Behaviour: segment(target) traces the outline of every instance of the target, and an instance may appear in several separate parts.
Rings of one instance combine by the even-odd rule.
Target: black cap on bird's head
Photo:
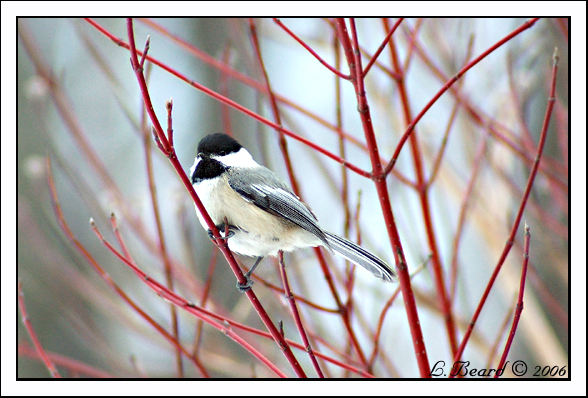
[[[200,140],[198,147],[198,155],[219,156],[224,156],[232,153],[236,153],[243,147],[234,138],[222,133],[209,134]]]
[[[208,135],[201,139],[198,145],[197,157],[194,164],[191,169],[191,180],[193,184],[198,183],[204,180],[209,180],[219,176],[229,169],[234,166],[240,167],[249,166],[258,166],[244,147],[231,137],[225,134],[219,133]]]

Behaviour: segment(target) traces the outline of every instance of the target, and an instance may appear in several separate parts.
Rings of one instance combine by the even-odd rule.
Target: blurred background
[[[47,181],[47,156],[63,215],[74,237],[125,293],[202,362],[212,377],[274,377],[273,373],[225,335],[180,310],[176,313],[95,237],[88,223],[92,217],[105,237],[116,246],[109,218],[113,212],[134,260],[148,275],[164,284],[166,279],[148,179],[146,153],[150,153],[158,207],[168,255],[173,259],[173,289],[188,300],[251,327],[265,330],[246,298],[235,290],[235,277],[199,224],[189,195],[164,155],[144,139],[149,130],[137,81],[129,63],[129,52],[85,20],[84,19],[18,19],[18,148],[18,272],[29,317],[42,345],[65,377],[202,377],[200,370],[184,357],[178,362],[176,349],[107,285],[58,225]],[[510,40],[468,71],[422,118],[416,128],[428,189],[429,211],[460,341],[508,239],[534,161],[546,110],[555,47],[559,54],[556,100],[539,169],[512,248],[490,294],[462,358],[478,368],[495,368],[503,351],[516,304],[521,276],[524,222],[531,228],[530,259],[525,288],[524,308],[508,360],[524,360],[530,368],[567,366],[569,350],[568,30],[568,19],[543,19]],[[251,25],[255,27],[272,92],[277,95],[283,126],[368,172],[371,166],[352,84],[338,79],[272,19],[207,19],[135,19],[135,38],[139,50],[150,35],[149,55],[173,70],[268,119],[274,121],[251,36]],[[462,67],[524,23],[525,19],[403,19],[393,37],[413,118]],[[296,140],[287,137],[288,149],[302,199],[311,207],[325,229],[348,236],[393,265],[394,258],[373,182],[351,171]],[[199,140],[207,134],[224,131],[236,137],[261,162],[288,181],[288,173],[275,130],[217,101],[169,72],[147,62],[148,85],[155,112],[165,128],[165,101],[173,98],[174,145],[184,170],[189,173]],[[352,327],[368,358],[373,352],[378,324],[382,322],[377,355],[368,370],[378,377],[419,377],[401,293],[387,308],[386,304],[398,286],[383,284],[361,269],[355,271],[353,289],[348,288],[349,263],[327,256],[340,296],[352,303]],[[422,269],[411,279],[430,363],[453,362],[429,259],[431,250],[416,186],[414,159],[407,142],[387,180],[392,207],[410,272]],[[336,308],[312,249],[285,256],[293,291],[321,308],[299,304],[316,350],[365,370],[350,346],[348,331],[338,314],[327,311]],[[386,47],[366,78],[366,91],[379,150],[385,165],[390,160],[407,126],[390,50]],[[283,23],[327,62],[348,74],[346,62],[336,43],[333,22],[327,19],[282,19]],[[286,337],[300,341],[283,295],[258,281],[253,288],[275,323],[282,319]],[[49,377],[18,314],[18,378]],[[359,19],[355,20],[365,67],[396,20]],[[238,331],[289,375],[293,375],[273,341]],[[281,287],[279,270],[274,259],[265,259],[256,272],[263,280]],[[125,19],[96,19],[96,24],[127,43]],[[354,373],[321,361],[329,377],[358,377]],[[304,351],[294,350],[308,376],[316,377]],[[237,257],[249,268],[252,259]]]

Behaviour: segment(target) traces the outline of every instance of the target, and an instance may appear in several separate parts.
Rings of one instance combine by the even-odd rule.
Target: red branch
[[[164,149],[170,152],[166,154],[203,217],[207,225],[212,232],[216,242],[220,242],[217,245],[224,255],[240,283],[245,283],[245,278],[241,270],[228,247],[226,241],[222,239],[220,234],[197,195],[175,154],[175,150],[170,145],[162,130],[161,126],[153,110],[148,90],[143,73],[143,71],[140,67],[135,46],[133,26],[132,18],[127,20],[127,30],[131,56],[131,63],[139,84],[147,110],[155,129],[155,131],[161,142]],[[305,374],[290,348],[273,323],[254,293],[253,289],[249,289],[246,294],[261,319],[282,351],[292,368],[299,377],[305,377]]]
[[[524,245],[523,264],[521,274],[520,286],[516,308],[509,336],[505,345],[505,348],[498,366],[496,369],[502,369],[504,365],[512,344],[524,306],[523,302],[527,271],[529,259],[530,233],[530,227],[525,223]],[[498,379],[498,371],[494,377]]]
[[[467,344],[477,320],[496,279],[512,246],[532,187],[537,173],[547,134],[548,127],[555,101],[555,95],[556,79],[558,67],[558,59],[557,48],[553,56],[554,60],[551,79],[551,88],[549,96],[542,129],[534,164],[530,173],[517,215],[503,251],[475,312],[470,322],[467,330],[459,347],[458,351],[454,357],[454,363],[459,361]]]
[[[146,59],[184,81],[197,89],[223,103],[281,132],[310,147],[334,160],[360,175],[370,178],[370,174],[366,171],[331,152],[322,147],[315,144],[309,140],[265,118],[237,103],[198,83],[192,80],[175,70],[170,68],[159,61],[147,55]],[[119,45],[130,50],[130,46],[116,38],[94,21],[88,19],[86,20],[114,41]],[[133,42],[133,52],[137,55],[142,55],[143,53],[135,48]],[[159,133],[161,129],[159,122],[154,126]],[[136,66],[140,69],[139,62],[137,59]],[[159,131],[156,127],[159,126]]]
[[[430,368],[413,292],[403,250],[391,207],[386,180],[381,164],[367,100],[366,94],[364,89],[360,54],[353,19],[352,23],[353,45],[352,45],[345,22],[342,18],[336,21],[339,37],[348,64],[350,68],[358,102],[358,109],[369,151],[372,168],[373,179],[377,190],[383,215],[392,246],[402,292],[416,357],[421,377],[429,377]]]
[[[445,92],[466,72],[498,48],[520,33],[532,27],[539,18],[535,18],[524,22],[524,24],[500,40],[479,56],[470,62],[465,66],[444,85],[439,91],[412,121],[407,128],[396,149],[389,163],[386,167],[384,172],[386,174],[390,172],[396,162],[403,145],[411,134],[417,124],[424,115],[441,96]]]
[[[49,372],[53,378],[61,378],[60,374],[57,370],[53,362],[46,353],[38,339],[28,315],[25,304],[24,299],[24,295],[22,289],[22,284],[19,280],[17,287],[18,293],[18,303],[22,318],[23,323],[32,341],[35,348],[36,352],[42,360]]]

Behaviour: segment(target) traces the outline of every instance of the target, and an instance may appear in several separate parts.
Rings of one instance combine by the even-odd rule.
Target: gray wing
[[[229,185],[247,201],[254,204],[261,209],[275,215],[286,219],[318,237],[324,243],[326,247],[331,248],[325,234],[319,226],[318,221],[314,215],[310,210],[288,187],[277,175],[267,168],[261,166],[255,168],[255,173],[250,173],[233,168],[228,171],[228,179]]]

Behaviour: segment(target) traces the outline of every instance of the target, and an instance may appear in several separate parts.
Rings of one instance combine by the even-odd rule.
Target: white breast
[[[209,180],[204,180],[194,186],[195,190],[216,226],[224,223],[225,216],[229,224],[240,229],[228,241],[230,250],[243,255],[255,257],[272,255],[276,257],[279,250],[287,252],[306,247],[314,247],[323,244],[316,236],[288,221],[279,218],[261,209],[247,201],[230,187],[225,176]],[[201,214],[197,211],[198,217],[205,230],[209,229]]]

